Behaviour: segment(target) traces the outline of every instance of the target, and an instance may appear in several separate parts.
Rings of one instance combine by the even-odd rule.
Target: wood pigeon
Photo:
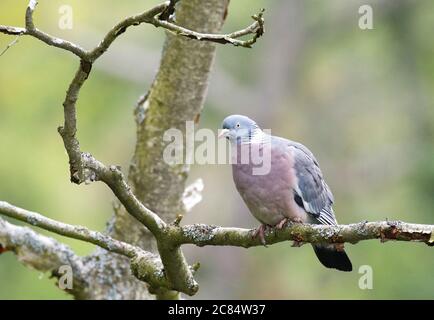
[[[261,241],[265,246],[264,232],[268,225],[281,229],[286,221],[305,223],[333,225],[337,223],[332,207],[334,201],[332,193],[324,179],[318,163],[311,151],[299,143],[267,134],[250,118],[240,115],[231,115],[224,119],[219,137],[225,137],[230,141],[233,158],[232,165],[233,179],[237,189],[253,216],[262,223],[254,235],[260,237]],[[343,271],[352,271],[352,265],[341,244],[314,244],[313,248],[320,262],[327,268],[333,268]],[[253,162],[252,155],[255,148],[262,154],[269,153],[269,171],[265,174],[255,174],[254,170],[258,162]],[[248,161],[243,161],[243,153],[247,150],[251,154],[247,156]]]

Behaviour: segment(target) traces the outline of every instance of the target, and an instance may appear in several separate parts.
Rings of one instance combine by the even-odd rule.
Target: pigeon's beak
[[[227,137],[230,131],[229,129],[222,129],[218,135],[218,138]]]

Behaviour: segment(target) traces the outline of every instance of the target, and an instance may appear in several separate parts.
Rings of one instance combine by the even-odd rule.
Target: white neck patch
[[[260,128],[255,128],[252,132],[250,137],[246,137],[242,139],[241,144],[249,144],[264,143],[269,140],[267,134],[263,132]]]

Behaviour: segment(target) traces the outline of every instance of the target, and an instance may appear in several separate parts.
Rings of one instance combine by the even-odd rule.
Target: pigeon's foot
[[[302,219],[300,218],[297,218],[293,219],[289,222],[293,223],[300,224],[304,223]]]
[[[259,237],[260,240],[262,244],[266,247],[267,247],[265,239],[265,232],[267,228],[267,225],[263,224],[261,224],[255,231],[253,234],[253,238]]]
[[[286,218],[282,219],[275,227],[276,229],[281,230],[285,224],[287,221],[288,223],[288,219]]]

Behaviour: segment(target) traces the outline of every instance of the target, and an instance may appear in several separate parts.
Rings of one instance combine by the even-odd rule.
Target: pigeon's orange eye
[[[236,126],[236,128],[240,128],[240,123],[237,123]]]

